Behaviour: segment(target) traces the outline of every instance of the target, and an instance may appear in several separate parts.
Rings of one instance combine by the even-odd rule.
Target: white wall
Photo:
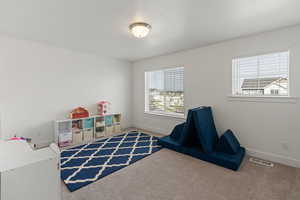
[[[229,101],[228,96],[231,92],[231,62],[234,57],[245,56],[249,56],[266,53],[286,50],[290,50],[291,76],[291,95],[300,97],[300,26],[286,29],[228,41],[205,47],[153,58],[142,60],[134,63],[133,74],[133,122],[134,126],[165,134],[169,134],[173,127],[182,120],[174,118],[144,114],[144,72],[148,70],[159,69],[163,67],[185,66],[185,105],[187,109],[201,105],[209,105],[213,106],[214,115],[217,128],[220,134],[229,128],[233,130],[240,139],[241,144],[248,148],[254,155],[264,158],[300,167],[300,105],[298,100],[297,103],[283,103],[249,102]]]
[[[128,62],[82,54],[63,49],[48,46],[33,42],[13,39],[4,36],[0,36],[0,112],[2,128],[2,138],[7,138],[16,134],[20,136],[32,137],[36,141],[49,141],[53,140],[53,120],[58,119],[64,119],[73,108],[80,106],[84,106],[96,113],[95,103],[101,100],[106,100],[110,101],[114,112],[121,112],[123,115],[122,127],[129,127],[131,124],[131,64]]]

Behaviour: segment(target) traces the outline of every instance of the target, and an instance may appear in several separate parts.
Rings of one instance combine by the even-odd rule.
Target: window
[[[145,95],[145,111],[147,112],[159,114],[165,114],[178,115],[183,116],[184,112],[184,93],[183,89],[184,75],[184,67],[179,67],[177,68],[171,68],[157,71],[145,72],[145,78],[146,82],[145,83],[146,88]]]
[[[233,59],[232,64],[232,94],[236,96],[289,96],[289,52],[281,52],[269,54],[250,57]]]

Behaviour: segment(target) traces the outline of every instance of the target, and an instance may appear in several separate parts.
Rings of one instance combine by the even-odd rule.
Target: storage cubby
[[[82,120],[73,120],[72,123],[72,130],[75,129],[82,129]]]
[[[111,115],[107,115],[109,116],[105,116],[105,124],[106,126],[110,126],[113,125],[113,116]]]
[[[100,138],[105,136],[105,120],[103,116],[99,117],[97,117],[95,118],[96,122],[95,125],[95,138]]]
[[[72,144],[78,144],[82,142],[83,140],[83,131],[79,129],[74,129],[72,132],[73,137],[73,141]]]
[[[58,124],[58,129],[59,133],[68,133],[72,131],[71,121],[63,121]]]
[[[83,119],[83,128],[86,129],[90,129],[94,128],[94,118],[89,118],[87,119]]]
[[[57,140],[58,145],[63,147],[64,146],[68,146],[72,144],[72,122],[70,121],[59,121],[56,125],[57,134],[58,136],[56,140]]]
[[[121,115],[119,114],[115,114],[117,115],[113,115],[113,124],[120,124],[121,120]]]
[[[108,126],[105,127],[105,132],[106,136],[109,136],[113,134],[113,130],[114,130],[112,125]]]
[[[101,126],[103,127],[97,127],[95,128],[96,132],[95,133],[95,138],[100,138],[105,136],[105,126]]]
[[[57,144],[61,147],[65,147],[71,145],[75,145],[77,144],[90,142],[101,137],[110,136],[116,133],[121,133],[121,114],[110,114],[105,116],[99,115],[91,116],[87,118],[73,119],[69,119],[65,120],[55,121],[55,139]]]
[[[93,140],[94,136],[94,118],[86,118],[88,119],[83,119],[83,141],[87,142]]]
[[[95,120],[96,118],[96,122],[95,126],[97,127],[101,127],[105,126],[105,122],[104,117],[96,117]]]
[[[83,140],[83,121],[81,120],[73,120],[72,123],[72,129],[73,139],[72,144],[78,144],[82,142]]]
[[[121,125],[119,124],[117,124],[113,126],[113,132],[116,133],[122,132],[121,131]]]
[[[83,132],[83,141],[87,142],[93,140],[94,136],[94,129],[90,128],[91,129],[84,129]]]

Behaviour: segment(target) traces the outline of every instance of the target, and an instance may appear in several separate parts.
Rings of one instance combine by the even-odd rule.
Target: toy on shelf
[[[110,112],[111,107],[111,103],[107,101],[101,101],[97,103],[98,114],[100,115],[104,115]]]
[[[77,107],[79,108],[76,108],[73,110],[72,111],[70,114],[70,118],[72,119],[81,118],[89,117],[89,113],[88,110],[82,107]]]
[[[15,136],[8,139],[10,141],[25,140],[25,138],[21,137],[17,137]]]

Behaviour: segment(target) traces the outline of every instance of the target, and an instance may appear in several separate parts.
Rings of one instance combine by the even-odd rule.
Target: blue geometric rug
[[[63,150],[61,153],[61,178],[64,182],[69,190],[72,192],[79,189],[104,177],[133,163],[158,151],[163,147],[157,145],[157,138],[143,133],[135,132],[131,132],[104,139],[91,143],[74,147],[69,149]]]

